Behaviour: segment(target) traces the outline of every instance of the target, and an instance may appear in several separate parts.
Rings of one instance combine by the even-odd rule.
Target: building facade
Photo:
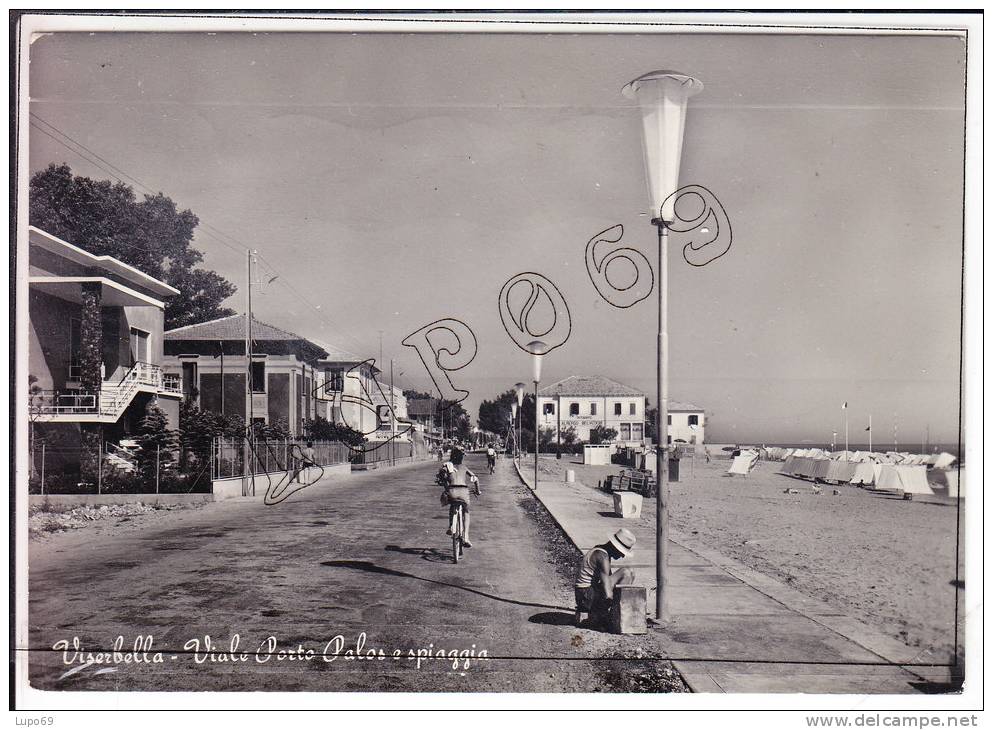
[[[704,409],[689,403],[671,401],[669,407],[668,423],[669,443],[683,443],[691,445],[701,445],[705,443],[705,414]]]
[[[246,423],[280,425],[295,437],[304,434],[304,422],[326,412],[326,406],[319,394],[319,360],[328,354],[324,349],[307,339],[252,318],[251,325],[251,370],[246,355],[247,318],[242,313],[168,331],[164,335],[165,349],[164,366],[165,372],[181,381],[184,397],[206,411],[243,418]]]
[[[560,432],[571,428],[576,432],[576,441],[590,441],[590,432],[599,426],[617,430],[615,442],[621,445],[641,445],[645,437],[645,395],[633,388],[601,376],[571,376],[539,390],[538,404],[539,428],[552,428],[557,439]]]
[[[645,443],[647,436],[646,395],[636,389],[602,376],[572,376],[540,389],[538,401],[539,427],[552,429],[557,440],[560,432],[574,428],[577,441],[589,441],[591,431],[598,427],[613,429],[618,433],[613,441],[619,445],[637,446]],[[704,444],[704,410],[690,404],[671,402],[669,413],[668,442],[675,443]]]
[[[179,383],[163,372],[163,331],[165,298],[179,294],[178,290],[110,256],[96,256],[33,226],[29,228],[29,357],[29,373],[32,379],[28,410],[35,436],[71,449],[88,440],[91,448],[104,447],[134,435],[149,403],[153,402],[165,412],[169,428],[177,428],[180,398]]]

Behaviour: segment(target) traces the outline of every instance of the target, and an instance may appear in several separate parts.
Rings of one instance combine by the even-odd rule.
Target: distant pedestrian
[[[301,464],[298,473],[298,479],[302,482],[309,477],[309,467],[316,466],[315,455],[312,442],[308,441],[303,449],[300,450],[301,456]]]

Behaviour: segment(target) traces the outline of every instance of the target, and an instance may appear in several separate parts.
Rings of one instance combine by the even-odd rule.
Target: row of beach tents
[[[869,459],[861,460],[839,458],[832,454],[825,457],[815,456],[799,456],[795,454],[786,457],[779,473],[795,477],[818,481],[853,484],[879,490],[897,490],[909,494],[934,495],[931,485],[948,490],[948,497],[960,497],[959,470],[948,468],[956,458],[948,453],[937,456],[947,457],[929,464],[902,461]],[[938,467],[936,463],[942,463],[944,467]]]
[[[914,454],[902,452],[828,451],[818,448],[802,449],[770,447],[756,449],[761,459],[776,461],[784,461],[790,457],[802,457],[820,459],[839,460],[849,462],[906,465],[922,465],[939,469],[948,468],[956,461],[956,457],[946,452],[938,454]]]

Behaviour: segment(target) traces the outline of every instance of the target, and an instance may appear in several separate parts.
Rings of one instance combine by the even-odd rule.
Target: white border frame
[[[166,32],[330,32],[591,33],[691,33],[871,35],[969,34],[965,184],[965,356],[963,377],[974,394],[982,387],[982,353],[976,344],[983,333],[982,262],[982,147],[983,15],[856,14],[716,13],[630,13],[575,15],[488,14],[429,18],[414,13],[356,16],[301,13],[290,17],[258,14],[229,17],[189,17],[175,10],[175,15],[122,17],[23,15],[10,56],[19,64],[17,151],[17,259],[15,288],[18,303],[15,337],[18,343],[27,342],[27,258],[28,216],[28,80],[26,76],[31,34],[46,32],[153,31]],[[17,652],[16,679],[19,710],[111,709],[235,709],[248,711],[281,707],[304,709],[432,708],[469,709],[541,708],[711,710],[776,708],[793,712],[761,716],[762,727],[806,727],[803,716],[823,712],[840,715],[849,712],[944,715],[983,708],[983,560],[981,543],[983,507],[981,488],[983,418],[978,399],[963,396],[963,434],[971,475],[970,509],[966,511],[966,561],[967,603],[960,608],[965,619],[967,681],[963,695],[886,696],[882,695],[604,695],[327,693],[166,693],[40,692],[26,685],[26,653]],[[15,398],[16,456],[17,643],[22,646],[27,635],[27,492],[26,485],[27,417],[24,399]],[[138,719],[126,713],[114,717],[115,724],[138,720],[148,727],[170,727],[173,719],[144,714]],[[14,395],[26,390],[27,358],[16,360]],[[665,721],[682,723],[699,719],[677,713]],[[748,725],[749,719],[738,716],[734,722]]]

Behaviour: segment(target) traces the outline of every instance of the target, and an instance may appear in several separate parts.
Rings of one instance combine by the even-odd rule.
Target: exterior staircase
[[[41,422],[64,421],[82,421],[112,423],[118,420],[139,392],[164,393],[180,393],[180,385],[176,379],[164,377],[160,366],[144,362],[136,362],[118,381],[104,380],[98,394],[80,392],[72,394],[56,393],[32,394],[29,409],[33,420]]]

